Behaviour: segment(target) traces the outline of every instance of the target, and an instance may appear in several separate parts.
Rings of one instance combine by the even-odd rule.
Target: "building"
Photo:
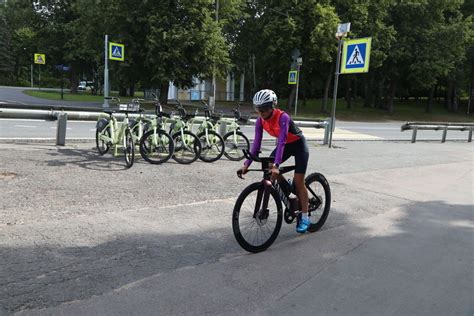
[[[244,87],[245,75],[242,73],[236,85],[236,79],[234,73],[230,72],[225,80],[216,79],[216,101],[244,101]],[[168,99],[174,99],[195,101],[202,100],[209,100],[209,96],[212,96],[212,81],[210,81],[195,79],[195,85],[189,89],[180,89],[171,82],[168,93]],[[238,90],[235,89],[237,85]]]

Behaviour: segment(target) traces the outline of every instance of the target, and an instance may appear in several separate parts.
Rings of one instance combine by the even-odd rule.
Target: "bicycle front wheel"
[[[160,164],[165,162],[169,160],[173,154],[174,148],[174,144],[172,139],[169,134],[162,130],[157,130],[156,134],[152,129],[144,134],[140,140],[139,150],[142,157],[148,162],[154,164]]]
[[[308,192],[309,204],[308,208],[311,224],[307,231],[314,232],[319,230],[324,224],[329,214],[331,202],[331,195],[330,188],[329,184],[326,179],[322,174],[318,173],[312,173],[306,177],[305,182]]]
[[[201,145],[199,140],[197,136],[191,132],[187,131],[183,131],[183,136],[180,131],[176,133],[172,136],[175,147],[174,152],[172,158],[179,163],[184,164],[189,164],[197,160],[200,155],[201,151]]]
[[[268,199],[268,206],[264,209],[263,202],[265,197],[264,186],[261,182],[257,182],[248,186],[239,196],[237,200],[233,211],[232,224],[234,235],[237,241],[242,248],[253,253],[257,253],[266,250],[275,240],[279,233],[282,223],[282,206],[277,191],[273,188],[271,188]]]
[[[209,130],[206,138],[206,134],[207,133],[203,132],[197,135],[200,141],[201,145],[201,153],[199,157],[202,161],[207,162],[212,162],[216,161],[221,158],[224,153],[224,141],[222,137],[214,131]]]
[[[107,142],[101,137],[102,135],[107,137],[110,138],[110,134],[111,135],[109,127],[108,127],[101,131],[100,132],[97,128],[95,137],[96,141],[96,147],[100,155],[103,155],[107,153],[110,147],[109,143]]]
[[[133,137],[129,128],[127,128],[123,137],[123,148],[126,167],[129,168],[133,166],[134,160],[135,150],[134,146]]]
[[[250,144],[248,139],[241,131],[237,131],[234,138],[234,132],[230,132],[224,135],[223,139],[224,139],[225,148],[224,155],[230,160],[235,161],[239,161],[243,159],[244,155],[242,150],[249,150]]]

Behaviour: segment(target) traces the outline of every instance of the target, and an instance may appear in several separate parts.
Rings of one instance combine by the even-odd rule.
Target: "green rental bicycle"
[[[151,120],[144,116],[144,111],[141,107],[141,102],[145,100],[143,99],[136,98],[131,101],[133,107],[137,109],[139,116],[135,118],[130,118],[129,123],[131,130],[132,135],[134,142],[135,145],[139,145],[141,139],[143,135],[147,130],[146,129],[147,126],[150,121]]]
[[[123,150],[126,167],[129,168],[134,164],[134,144],[129,122],[128,113],[137,111],[132,105],[126,104],[120,104],[118,98],[109,98],[112,100],[118,100],[119,107],[119,111],[109,110],[103,111],[108,115],[101,114],[96,125],[96,146],[100,155],[106,154],[112,147],[114,151],[113,156],[119,156],[119,148]],[[123,121],[119,122],[114,114],[118,112],[123,113],[125,117]]]
[[[243,134],[238,123],[248,123],[248,117],[243,117],[240,110],[240,102],[237,107],[238,108],[233,109],[233,115],[234,117],[230,124],[226,129],[226,132],[223,137],[225,148],[224,154],[229,160],[236,161],[241,161],[244,157],[243,150],[249,150],[250,146],[250,143],[246,135]],[[227,121],[221,120],[220,124]]]
[[[216,128],[216,123],[221,117],[211,113],[207,104],[203,101],[201,101],[204,105],[204,118],[198,128],[196,134],[201,144],[201,151],[199,159],[205,162],[212,162],[216,161],[221,158],[224,153],[224,141],[222,137],[217,133]]]
[[[150,120],[145,127],[146,131],[141,138],[139,142],[139,148],[141,156],[148,162],[154,164],[160,164],[169,160],[174,152],[174,143],[172,138],[163,128],[165,118],[170,118],[170,115],[162,111],[162,107],[159,101],[155,98],[155,117]]]
[[[170,130],[169,134],[171,135],[174,143],[174,151],[172,158],[179,163],[184,164],[189,164],[197,160],[201,152],[201,144],[198,137],[189,130],[188,121],[196,116],[192,114],[188,114],[180,102],[176,99],[178,112],[178,116],[172,117],[176,120],[170,126]]]

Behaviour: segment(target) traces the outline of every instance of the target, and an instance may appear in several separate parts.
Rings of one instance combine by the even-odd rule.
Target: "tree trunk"
[[[384,79],[382,79],[382,80],[374,82],[375,84],[375,90],[374,107],[376,108],[383,109],[382,94],[383,96]]]
[[[294,107],[296,95],[296,85],[292,85],[292,88],[290,94],[288,98],[288,110],[293,109]]]
[[[130,97],[134,97],[135,95],[135,86],[134,84],[130,84],[129,89],[129,95]]]
[[[467,110],[467,112],[468,116],[471,112],[471,106],[473,105],[474,99],[473,101],[474,93],[474,88],[473,84],[474,78],[471,78],[472,81],[471,82],[469,89],[469,96]]]
[[[452,98],[453,92],[453,82],[450,80],[448,80],[447,87],[446,86],[445,104],[445,108],[450,112],[454,111],[453,110]]]
[[[327,108],[328,103],[328,99],[329,91],[331,83],[333,73],[332,68],[329,72],[329,73],[326,80],[324,93],[323,104],[322,102],[321,112],[326,113],[328,113],[328,106]]]
[[[70,85],[70,93],[73,94],[77,94],[78,92],[77,88],[79,84],[79,77],[76,73],[72,72],[71,71],[69,79]]]
[[[352,82],[353,82],[352,78],[348,77],[346,81],[346,94],[345,92],[346,107],[347,109],[351,109],[352,107]]]
[[[168,97],[169,85],[169,81],[163,81],[160,86],[160,93],[159,102],[163,105],[167,105]]]
[[[364,107],[371,107],[373,106],[375,101],[374,98],[374,89],[375,75],[369,75],[369,77],[367,81],[366,80],[367,88],[367,89],[365,93],[365,98]]]
[[[437,86],[433,85],[430,89],[429,91],[429,95],[428,102],[426,108],[426,113],[430,113],[432,112],[432,108],[434,96],[435,87]]]
[[[388,96],[387,110],[390,115],[392,115],[394,112],[394,101],[396,89],[396,84],[395,80],[391,80],[390,83],[389,87]]]
[[[454,85],[453,89],[453,93],[452,106],[453,112],[458,112],[459,106],[459,97],[458,88]]]

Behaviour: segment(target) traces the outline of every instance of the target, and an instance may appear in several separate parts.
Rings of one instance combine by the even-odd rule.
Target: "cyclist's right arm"
[[[254,139],[250,153],[252,156],[256,155],[259,151],[261,147],[261,143],[263,135],[263,128],[261,120],[263,119],[259,118],[256,120],[255,129],[255,134]],[[252,162],[252,160],[247,159],[244,163],[244,164],[247,168]]]

